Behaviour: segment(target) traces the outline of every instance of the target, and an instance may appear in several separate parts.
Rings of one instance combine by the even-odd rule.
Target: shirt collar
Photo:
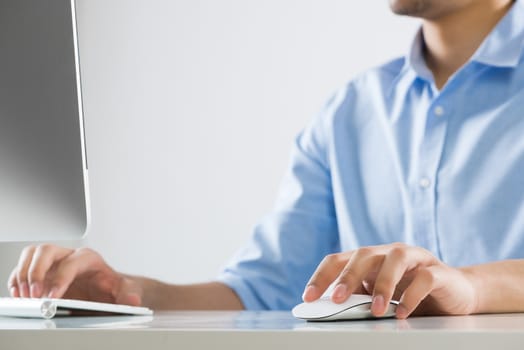
[[[497,67],[516,67],[520,60],[522,52],[524,48],[524,0],[516,0],[508,12],[499,22],[488,36],[484,40],[470,60],[480,63]],[[409,50],[405,57],[404,63],[403,67],[392,85],[400,84],[405,89],[409,88],[415,79],[419,78],[429,81],[433,81],[433,76],[425,62],[423,52],[424,41],[423,37],[422,28],[419,28],[412,42]]]
[[[510,9],[507,14],[503,17],[477,50],[471,59],[473,61],[484,64],[497,67],[516,67],[520,60],[524,45],[524,1],[517,0]]]
[[[394,80],[389,89],[387,95],[391,97],[394,91],[404,94],[415,80],[419,76],[430,81],[432,78],[432,74],[426,66],[422,52],[423,45],[422,32],[420,27],[411,44],[408,54],[405,56],[402,68]]]
[[[406,56],[404,68],[407,70],[412,69],[416,74],[418,76],[426,80],[432,80],[433,78],[432,73],[427,66],[425,61],[423,52],[424,42],[422,28],[419,28],[413,40],[409,51],[407,56]]]
[[[514,4],[485,39],[470,59],[472,61],[498,67],[516,67],[521,57],[522,52],[524,48],[524,1],[516,0]],[[424,59],[423,52],[424,41],[421,27],[419,28],[406,57],[404,69],[413,69],[418,76],[424,79],[432,79],[431,71],[427,67]]]

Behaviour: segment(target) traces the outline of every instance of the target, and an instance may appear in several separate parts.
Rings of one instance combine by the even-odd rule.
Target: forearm
[[[524,312],[524,259],[520,260],[507,260],[462,268],[471,278],[476,289],[477,301],[477,305],[475,313],[491,313],[514,312]]]
[[[156,310],[242,310],[244,307],[240,299],[234,291],[223,283],[218,282],[214,282],[186,285],[177,285],[167,284],[156,280],[140,277],[130,277],[141,285],[143,293],[142,296],[142,304]]]

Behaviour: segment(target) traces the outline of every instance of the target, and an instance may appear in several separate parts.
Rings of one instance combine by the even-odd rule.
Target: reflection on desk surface
[[[98,328],[117,329],[125,329],[148,328],[147,324],[153,321],[153,316],[116,316],[76,317],[72,316],[62,317],[59,316],[52,319],[30,318],[0,317],[0,330],[12,330],[19,329],[23,330],[34,329],[73,329],[90,328],[94,329]]]
[[[280,311],[266,312],[238,311],[178,311],[174,312],[156,312],[154,316],[109,316],[87,317],[59,317],[49,320],[0,317],[0,330],[55,329],[129,329],[158,330],[215,330],[219,331],[232,330],[283,330],[306,331],[359,331],[397,332],[402,331],[454,331],[461,332],[480,331],[505,332],[524,331],[524,314],[501,314],[466,316],[442,317],[414,317],[407,320],[386,319],[327,322],[311,322],[295,319],[290,312]]]

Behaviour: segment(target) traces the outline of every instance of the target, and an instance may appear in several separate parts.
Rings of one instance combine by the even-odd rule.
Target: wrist
[[[156,310],[169,310],[180,309],[182,305],[182,296],[180,292],[180,287],[176,285],[167,284],[157,280],[142,277],[138,279],[143,291],[143,305]]]
[[[479,274],[473,267],[464,267],[459,269],[463,275],[469,283],[471,290],[471,303],[468,314],[475,314],[482,313],[483,308],[482,305],[482,298],[481,294],[483,290],[483,278]]]

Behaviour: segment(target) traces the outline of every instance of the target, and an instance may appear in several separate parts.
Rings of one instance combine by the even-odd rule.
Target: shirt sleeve
[[[247,310],[288,310],[301,301],[301,296],[306,283],[320,262],[326,255],[340,250],[340,245],[334,203],[328,157],[328,136],[329,124],[341,98],[339,92],[325,107],[309,126],[296,138],[291,155],[291,163],[280,188],[275,207],[255,228],[248,244],[235,255],[216,279],[234,290],[241,299]]]

